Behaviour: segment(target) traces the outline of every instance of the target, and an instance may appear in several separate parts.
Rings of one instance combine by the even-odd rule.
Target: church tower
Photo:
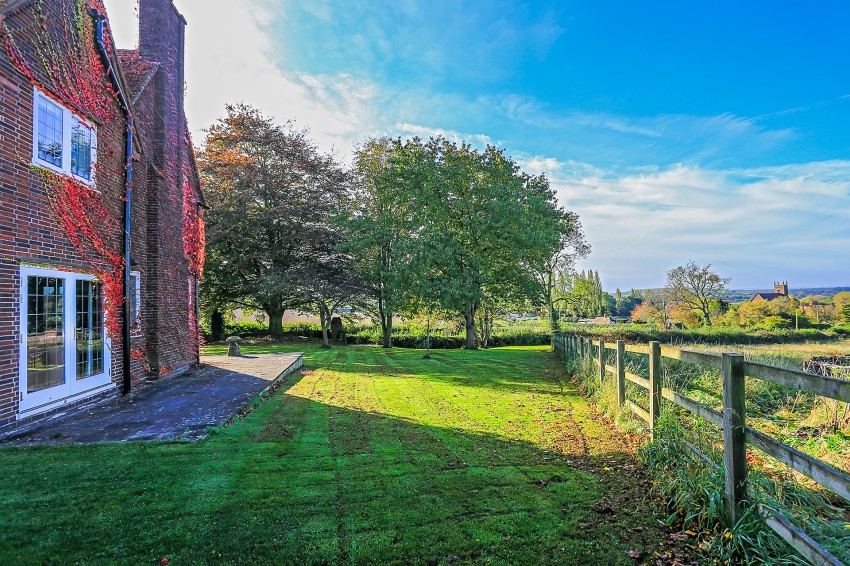
[[[787,281],[783,282],[774,282],[774,291],[777,295],[788,296],[788,285]]]

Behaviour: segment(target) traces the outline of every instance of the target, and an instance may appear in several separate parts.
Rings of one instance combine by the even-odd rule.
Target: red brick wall
[[[182,183],[186,154],[183,103],[183,20],[168,0],[141,0],[142,56],[162,64],[151,84],[143,93],[133,111],[143,150],[134,161],[131,239],[132,270],[142,272],[142,326],[134,331],[133,348],[147,347],[153,371],[182,369],[194,361],[196,346],[189,341],[188,316],[188,267],[182,251]],[[16,419],[18,402],[20,325],[19,321],[20,265],[24,262],[82,271],[91,269],[68,241],[50,211],[41,178],[31,169],[33,124],[33,88],[29,79],[14,66],[5,49],[0,48],[0,247],[0,430]],[[125,152],[124,137],[125,122],[116,101],[116,120],[98,126],[98,187],[110,216],[117,221],[118,230],[104,235],[117,251],[122,249],[123,205]],[[46,82],[32,47],[43,33],[53,33],[53,43],[62,34],[67,0],[44,0],[41,4],[43,19],[39,20],[31,6],[7,16],[5,23],[39,80]],[[123,360],[117,348],[112,357],[113,382],[121,381]],[[141,365],[134,361],[134,373],[141,374]],[[78,114],[86,114],[78,108],[70,108]]]
[[[180,370],[195,361],[197,347],[189,330],[190,286],[191,274],[184,256],[182,237],[183,213],[183,188],[189,163],[186,126],[184,107],[184,38],[186,22],[169,0],[141,0],[139,9],[140,33],[139,55],[142,59],[159,63],[159,71],[143,96],[151,99],[142,103],[156,109],[153,120],[144,120],[152,148],[146,156],[150,169],[162,174],[148,176],[148,264],[150,268],[148,279],[149,292],[146,299],[148,340],[156,352],[157,369],[162,373]]]

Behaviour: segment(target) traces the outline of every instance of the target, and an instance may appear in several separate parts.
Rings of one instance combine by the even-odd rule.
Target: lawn
[[[196,443],[173,442],[0,449],[0,563],[159,563],[166,559],[172,564],[205,563],[497,563],[634,564],[627,551],[641,551],[644,557],[667,542],[658,525],[655,506],[646,497],[649,483],[631,456],[633,447],[606,423],[596,420],[573,386],[563,382],[563,370],[547,347],[498,348],[484,351],[435,351],[427,361],[419,350],[348,347],[324,350],[312,346],[244,347],[243,352],[306,350],[304,372],[288,378],[277,392],[250,413]]]

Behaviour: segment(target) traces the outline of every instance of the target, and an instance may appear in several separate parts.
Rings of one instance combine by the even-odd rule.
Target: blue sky
[[[227,101],[244,100],[283,120],[291,118],[311,131],[319,146],[349,160],[353,145],[372,135],[444,135],[482,145],[489,142],[506,148],[528,172],[547,173],[564,206],[579,213],[594,252],[578,267],[599,269],[605,289],[662,286],[666,270],[691,260],[711,264],[738,288],[770,287],[775,279],[787,279],[792,286],[850,285],[850,33],[850,3],[601,1],[570,2],[351,0],[298,2],[282,0],[174,0],[189,22],[187,71],[189,116],[198,141]],[[110,0],[108,6],[117,29],[130,0]]]

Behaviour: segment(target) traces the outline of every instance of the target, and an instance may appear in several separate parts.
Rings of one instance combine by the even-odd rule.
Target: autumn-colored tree
[[[660,310],[648,302],[644,302],[637,305],[631,312],[631,319],[633,322],[640,323],[654,324],[663,329],[663,318]]]
[[[712,307],[711,300],[719,300],[731,279],[727,277],[722,277],[711,270],[711,265],[700,266],[692,261],[685,265],[677,267],[668,271],[665,290],[671,302],[684,304],[700,314],[705,325],[710,327]]]
[[[668,318],[671,322],[680,324],[687,328],[695,328],[702,325],[702,320],[698,315],[693,308],[681,303],[670,304],[667,310]]]
[[[850,292],[846,291],[843,291],[836,294],[832,297],[831,302],[836,305],[841,305],[850,304]]]
[[[775,315],[776,311],[772,308],[769,301],[756,301],[741,304],[737,309],[738,317],[738,321],[741,326],[746,328],[756,326],[762,323],[766,317]]]
[[[280,125],[248,105],[227,106],[227,115],[210,128],[203,151],[199,154],[199,165],[210,210],[206,217],[207,261],[202,291],[206,304],[211,307],[241,306],[265,311],[269,317],[269,333],[282,335],[282,316],[287,308],[316,303],[320,273],[326,279],[340,265],[338,249],[342,238],[339,232],[338,213],[345,208],[348,180],[347,172],[330,157],[319,153],[304,131],[296,130],[291,122]]]
[[[794,297],[779,297],[770,301],[757,301],[740,304],[737,309],[738,321],[741,327],[748,328],[758,326],[772,329],[781,328],[798,327],[803,328],[812,324],[808,314],[813,314],[816,318],[820,316],[810,305],[800,308],[801,301],[797,301]],[[788,323],[781,323],[776,319],[784,319]]]

